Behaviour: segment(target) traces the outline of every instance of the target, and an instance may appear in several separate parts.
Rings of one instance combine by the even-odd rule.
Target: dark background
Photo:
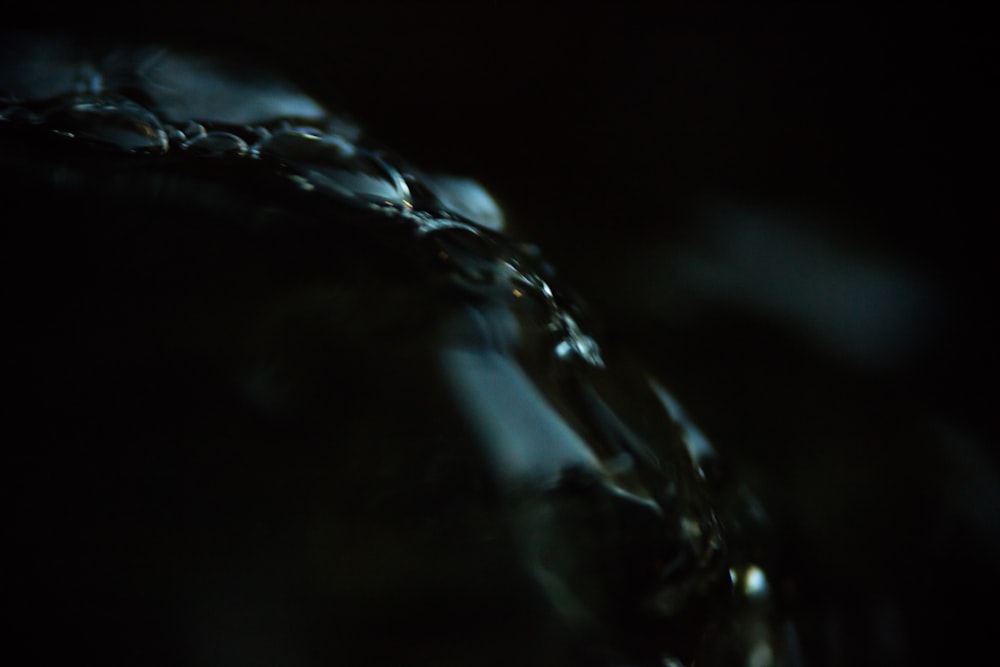
[[[771,513],[777,537],[771,555],[801,632],[807,664],[910,664],[958,661],[984,644],[988,623],[995,585],[990,579],[1000,551],[994,382],[997,375],[993,230],[996,214],[995,40],[984,17],[956,4],[926,8],[831,4],[625,3],[596,8],[560,2],[536,7],[495,3],[289,2],[275,3],[129,3],[59,10],[28,7],[24,25],[127,40],[159,41],[242,52],[278,67],[330,105],[347,111],[381,141],[423,168],[474,176],[498,198],[516,235],[538,243],[566,281],[594,306],[607,341],[626,344],[670,386]],[[761,261],[779,286],[797,285],[795,306],[759,307],[760,267],[736,269],[737,296],[696,270],[678,269],[715,252],[719,263]],[[850,300],[853,337],[836,342],[802,323],[842,321],[832,301]],[[891,271],[888,284],[865,274],[840,294],[841,279],[859,266]],[[902,298],[914,306],[896,318],[885,314]],[[802,299],[826,314],[814,321],[803,315]],[[727,255],[727,230],[746,234]],[[829,249],[836,272],[818,261]]]

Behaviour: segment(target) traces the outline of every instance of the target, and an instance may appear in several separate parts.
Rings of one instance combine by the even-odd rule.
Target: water
[[[756,561],[764,514],[740,482],[715,475],[716,454],[662,385],[592,331],[588,315],[535,248],[503,234],[503,214],[482,187],[467,180],[426,175],[276,75],[155,47],[88,49],[55,40],[9,40],[0,77],[0,161],[10,219],[5,246],[18,254],[5,269],[9,305],[19,322],[9,376],[19,390],[10,417],[29,437],[5,463],[13,482],[10,523],[22,573],[7,622],[29,646],[55,634],[103,662],[214,664],[328,664],[356,656],[366,664],[691,664],[796,664],[795,630],[772,604],[766,563]],[[38,661],[56,662],[59,648],[43,648]]]

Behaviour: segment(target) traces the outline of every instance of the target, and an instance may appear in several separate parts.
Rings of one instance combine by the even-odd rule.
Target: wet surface
[[[150,46],[89,53],[56,40],[7,40],[0,112],[6,197],[25,223],[7,231],[7,247],[25,253],[7,269],[10,296],[25,327],[10,375],[24,390],[17,402],[20,428],[35,432],[9,463],[18,476],[11,517],[25,575],[12,598],[29,610],[13,622],[23,636],[66,631],[89,652],[110,649],[89,621],[67,626],[58,608],[69,600],[101,610],[101,624],[129,626],[121,660],[144,641],[189,664],[324,663],[350,654],[373,663],[442,664],[439,652],[459,648],[453,664],[658,664],[695,659],[710,626],[724,636],[712,644],[740,654],[751,649],[729,624],[748,617],[770,629],[760,583],[733,616],[731,599],[744,567],[764,578],[760,565],[726,556],[725,533],[705,471],[715,456],[662,387],[588,334],[587,313],[559,284],[537,249],[502,236],[499,210],[482,188],[468,180],[427,177],[282,81],[261,75],[258,96],[202,108],[196,98],[245,89],[250,73]],[[369,649],[353,635],[377,631],[418,635],[431,646],[414,652],[412,636]],[[418,603],[427,614],[401,627],[395,616]],[[483,617],[457,639],[454,614]],[[133,613],[167,615],[147,627],[133,627]],[[43,276],[19,288],[13,284],[32,267]],[[531,618],[542,636],[522,636]],[[479,580],[468,593],[460,587],[468,576]],[[314,623],[335,626],[315,637]],[[493,627],[511,613],[510,628]],[[388,434],[373,422],[394,422]],[[750,499],[725,507],[739,512]]]
[[[788,37],[749,47],[751,32],[719,16],[722,38],[683,34],[668,42],[643,37],[653,28],[630,28],[638,69],[604,72],[595,56],[576,81],[613,82],[613,94],[568,115],[572,100],[533,107],[524,100],[496,101],[495,131],[466,146],[474,105],[427,104],[410,76],[403,95],[350,99],[366,121],[392,129],[392,108],[415,114],[420,131],[378,133],[410,157],[448,165],[480,176],[523,133],[519,178],[499,179],[508,219],[598,305],[602,333],[530,249],[491,233],[503,216],[476,190],[445,191],[445,179],[415,173],[343,123],[335,128],[277,78],[250,77],[284,107],[262,115],[236,110],[247,80],[223,85],[221,109],[135,99],[138,109],[79,85],[100,67],[71,75],[73,96],[62,100],[63,131],[4,164],[22,176],[9,191],[32,193],[42,179],[57,178],[47,210],[120,224],[153,217],[158,234],[60,234],[68,247],[54,252],[43,229],[17,234],[10,245],[36,249],[10,267],[8,283],[28,294],[62,295],[60,272],[92,276],[59,299],[13,298],[39,324],[22,335],[37,361],[67,340],[60,323],[80,320],[101,330],[36,368],[18,361],[13,377],[49,377],[30,394],[76,407],[54,434],[101,432],[100,419],[78,419],[112,404],[126,408],[120,433],[150,433],[149,423],[172,424],[165,441],[217,420],[218,384],[239,371],[244,397],[224,406],[236,427],[214,432],[206,466],[195,466],[196,490],[178,512],[177,546],[164,552],[159,590],[178,587],[166,608],[194,626],[179,644],[234,664],[285,651],[289,663],[365,646],[373,659],[394,660],[392,645],[364,641],[366,628],[390,623],[417,662],[466,664],[489,645],[498,664],[633,660],[652,655],[648,636],[666,637],[677,654],[701,625],[700,612],[661,605],[682,626],[649,628],[649,617],[606,604],[609,597],[634,601],[651,580],[606,574],[634,570],[630,554],[677,553],[642,508],[686,507],[657,498],[641,453],[677,406],[625,370],[611,343],[626,341],[681,398],[724,455],[709,466],[710,505],[722,522],[736,605],[748,605],[738,626],[710,629],[699,664],[794,663],[781,648],[801,646],[805,664],[908,664],[960,656],[981,637],[981,618],[964,610],[964,592],[978,591],[995,553],[996,465],[987,393],[969,389],[992,368],[982,301],[990,290],[987,247],[975,244],[975,174],[952,159],[931,122],[983,113],[955,83],[945,86],[955,111],[920,105],[950,80],[972,82],[977,65],[953,50],[940,67],[892,33],[893,52],[880,37],[854,42],[870,62],[825,60]],[[688,92],[667,105],[645,87],[663,44],[700,64],[706,84],[685,83],[683,67],[665,81]],[[640,99],[690,131],[690,146],[664,124],[646,123],[633,135],[585,120],[614,118],[609,101]],[[374,495],[339,476],[340,491],[306,491],[301,468],[375,470],[388,482]],[[65,77],[32,78],[55,83],[3,111],[5,122],[47,131],[52,120],[33,101],[65,95]],[[331,519],[363,536],[351,554],[333,549],[341,569],[302,565],[300,534],[329,558]],[[381,441],[400,457],[367,458],[358,446],[335,449],[350,460],[321,460],[303,433],[323,430],[342,442]],[[113,465],[125,439],[119,434],[102,460],[114,471],[89,507],[107,507],[135,465],[157,466],[135,454]],[[437,50],[413,61],[429,91],[462,90],[460,97],[511,87],[511,80],[438,84],[428,75]],[[122,389],[104,393],[65,381],[72,377],[108,377],[182,408],[167,411]],[[243,439],[268,452],[267,426],[293,444],[285,463],[224,444]],[[589,646],[563,624],[579,608],[606,610]],[[344,628],[323,646],[302,611],[323,606]],[[62,519],[73,537],[113,534],[113,516],[74,528],[87,503]],[[87,485],[68,470],[45,473],[37,456],[28,478],[79,491]],[[194,88],[227,73],[188,65],[183,57],[169,67]],[[393,47],[370,53],[359,80],[394,71]],[[153,346],[186,363],[173,368],[147,360],[149,332],[179,322]],[[183,525],[211,536],[210,558],[168,562],[196,543]],[[538,502],[545,475],[569,461],[582,472],[555,484],[559,492]],[[700,87],[724,89],[729,74],[734,92],[699,116]],[[340,596],[338,605],[299,596],[315,588],[317,570]],[[131,554],[151,552],[158,540],[136,536],[107,539]],[[130,147],[128,170],[112,154],[92,152],[100,140]],[[863,114],[847,94],[822,104],[823,88],[875,98]],[[529,492],[501,500],[486,490],[524,479]],[[101,568],[83,559],[62,581],[90,581]],[[20,218],[33,220],[40,204],[28,194],[13,197]],[[23,422],[51,423],[28,398],[17,404]],[[609,553],[621,524],[643,544]],[[256,562],[221,555],[268,545],[278,545]],[[786,85],[801,98],[747,92],[736,79],[767,91]],[[509,448],[504,432],[542,441],[545,447]],[[470,64],[446,70],[466,75],[490,60],[473,49]],[[337,231],[321,244],[314,223],[334,217]],[[248,498],[262,522],[232,521]],[[356,398],[320,380],[325,374],[348,379]],[[315,59],[307,44],[269,59]],[[674,590],[696,589],[712,577],[687,574]],[[154,485],[141,506],[154,507],[171,494]],[[303,117],[281,128],[267,120],[291,109]],[[240,581],[263,581],[250,600],[240,600]],[[498,600],[499,613],[468,605],[469,598]],[[666,524],[695,544],[682,521],[666,512]],[[556,583],[524,564],[552,562]],[[427,598],[440,610],[408,626]],[[440,633],[474,614],[471,631]],[[558,551],[566,543],[582,545],[579,561]],[[331,309],[352,329],[322,324]],[[475,458],[446,443],[477,442]],[[221,274],[229,276],[216,290],[192,299]],[[38,513],[56,517],[67,505],[52,502]],[[677,438],[670,438],[662,462],[678,456]],[[498,506],[517,528],[496,528]],[[562,24],[540,15],[539,35]],[[908,97],[914,104],[888,111],[885,102]],[[28,607],[41,619],[54,613],[37,601]],[[393,425],[373,408],[395,405]],[[178,454],[173,470],[187,470],[193,458]],[[357,259],[389,256],[395,261],[366,266]],[[375,531],[367,518],[399,517]],[[562,127],[589,138],[558,141]],[[415,553],[408,566],[384,553]],[[261,498],[256,491],[269,485],[286,492]],[[136,362],[133,370],[116,366],[123,353]],[[975,124],[951,125],[969,140]],[[622,451],[634,457],[631,468],[616,465]],[[822,136],[839,138],[837,150],[823,148]],[[726,58],[742,49],[758,62]],[[785,54],[812,54],[794,67]],[[337,395],[336,411],[315,401]],[[479,500],[456,512],[455,498]],[[498,573],[488,587],[475,572]],[[924,222],[949,220],[948,232]],[[501,392],[483,393],[484,377]],[[680,439],[700,441],[689,427]]]

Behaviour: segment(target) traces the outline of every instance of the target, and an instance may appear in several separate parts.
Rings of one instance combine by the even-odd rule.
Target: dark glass
[[[4,204],[4,300],[8,315],[7,405],[5,532],[12,576],[5,592],[6,622],[19,653],[42,665],[78,660],[115,664],[251,665],[387,664],[432,665],[622,665],[739,664],[762,652],[794,665],[794,633],[771,608],[754,500],[720,471],[711,448],[668,393],[624,352],[602,343],[587,314],[534,248],[504,235],[500,208],[472,181],[423,174],[274,74],[168,49],[84,46],[65,41],[9,38],[0,75],[0,182]]]

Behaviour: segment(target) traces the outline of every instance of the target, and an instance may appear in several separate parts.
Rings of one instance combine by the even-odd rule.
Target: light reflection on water
[[[279,78],[236,79],[210,62],[153,50],[140,58],[153,86],[155,115],[136,103],[114,97],[98,103],[109,78],[92,65],[79,67],[80,52],[51,48],[56,64],[40,77],[39,53],[18,74],[31,91],[0,110],[0,122],[50,129],[72,139],[142,155],[167,154],[182,170],[216,157],[222,172],[234,159],[261,164],[259,173],[280,174],[297,194],[329,198],[381,216],[363,221],[400,221],[420,231],[448,284],[461,292],[470,319],[486,316],[492,344],[452,345],[438,355],[457,413],[467,420],[494,472],[514,486],[536,487],[535,507],[547,507],[543,489],[558,489],[567,469],[628,503],[668,516],[667,525],[697,552],[699,534],[712,535],[705,515],[649,502],[665,492],[636,470],[658,460],[644,443],[653,429],[640,433],[618,404],[590,386],[593,370],[572,377],[582,397],[567,398],[543,368],[556,357],[556,368],[605,365],[604,348],[573,307],[573,300],[552,290],[553,281],[529,252],[501,236],[504,213],[484,188],[468,180],[425,175],[365,143],[359,127],[333,115]],[[751,312],[857,368],[901,368],[934,342],[945,299],[908,267],[864,254],[804,227],[786,215],[749,206],[722,206],[701,229],[703,236],[685,247],[632,249],[618,298],[662,323],[680,319],[696,323],[700,308]],[[862,411],[844,414],[827,393],[814,401],[777,400],[772,379],[781,368],[761,361],[753,406],[703,423],[722,455],[657,383],[653,387],[703,481],[711,484],[719,459],[750,459],[762,451],[782,452],[780,442],[764,448],[751,434],[779,432],[825,399],[833,417],[820,413],[811,424],[820,434],[800,430],[787,440],[827,458],[810,463],[806,454],[786,451],[785,472],[750,480],[754,489],[789,488],[790,503],[761,503],[731,480],[722,484],[739,502],[722,501],[721,520],[731,538],[730,571],[743,605],[738,616],[747,631],[730,654],[710,652],[700,664],[799,662],[795,626],[770,609],[765,590],[787,602],[795,577],[763,577],[769,566],[754,552],[755,540],[778,546],[794,531],[755,537],[756,525],[767,523],[763,506],[793,516],[788,506],[801,502],[800,518],[833,517],[827,532],[795,532],[821,560],[826,545],[840,541],[847,553],[878,553],[892,538],[870,540],[871,529],[853,530],[853,503],[865,508],[884,478],[877,470],[895,474],[899,446]],[[933,447],[914,437],[914,451],[932,453],[927,462],[901,465],[906,489],[937,478],[970,480],[965,495],[945,495],[941,505],[963,518],[956,523],[928,512],[931,538],[909,543],[911,553],[942,548],[949,530],[962,531],[966,519],[996,543],[989,517],[996,504],[996,477],[980,443],[944,418],[936,446],[946,452],[946,465],[936,468]],[[827,646],[844,647],[860,634],[888,664],[901,664],[911,620],[891,601],[885,611],[852,625],[852,609],[839,608],[815,623],[830,630]],[[557,566],[535,570],[552,602],[568,617],[586,617],[587,606],[567,584],[573,562],[556,558]],[[844,471],[862,493],[832,501],[810,482]],[[123,196],[121,185],[101,186],[103,173],[63,172],[67,190],[105,187],[108,196]],[[154,197],[151,177],[118,173],[116,182],[135,185],[135,200]],[[755,412],[780,422],[770,429],[746,428],[749,442],[741,439],[740,418]],[[229,184],[212,203],[226,208],[248,193],[246,186]],[[737,359],[723,376],[737,388],[755,360]],[[669,478],[687,475],[668,457],[665,488],[693,482]],[[75,92],[49,109],[31,104],[32,98],[59,96],[71,89]],[[526,541],[527,558],[537,558],[553,541]],[[188,198],[201,175],[167,190]],[[660,606],[675,613],[678,587],[668,588]],[[617,389],[629,397],[649,390],[630,379]],[[526,511],[521,528],[553,527]],[[128,69],[137,61],[126,55],[103,66]],[[592,507],[622,508],[598,493]],[[689,401],[680,383],[684,404],[704,407],[712,398]],[[277,207],[302,204],[308,200],[293,194]],[[554,530],[569,545],[580,536]],[[275,182],[252,194],[267,199]],[[794,391],[800,398],[813,390],[807,383]],[[579,533],[600,542],[604,533]],[[620,372],[617,362],[609,362],[611,376]],[[921,478],[921,464],[935,472]],[[704,583],[692,575],[690,590]],[[744,331],[734,326],[730,341]]]

